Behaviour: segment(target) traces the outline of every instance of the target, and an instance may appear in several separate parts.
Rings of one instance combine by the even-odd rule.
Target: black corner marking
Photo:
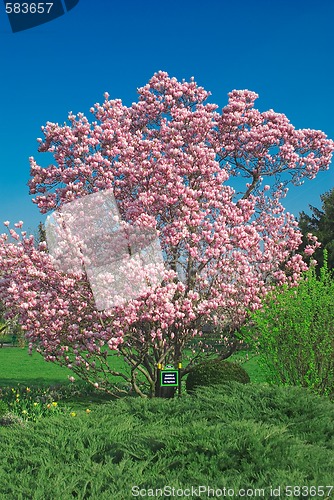
[[[11,27],[13,33],[27,30],[51,21],[62,16],[67,12],[74,8],[79,2],[79,0],[64,0],[66,11],[64,9],[62,0],[44,1],[34,1],[30,0],[26,1],[22,0],[18,1],[10,2],[3,0],[4,5]]]
[[[79,2],[79,0],[65,0],[65,3],[67,11],[68,11],[74,8]]]

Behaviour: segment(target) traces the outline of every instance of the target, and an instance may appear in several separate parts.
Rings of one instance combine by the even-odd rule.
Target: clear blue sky
[[[103,102],[103,92],[108,91],[112,98],[121,98],[126,105],[136,100],[136,88],[146,84],[155,71],[163,70],[180,79],[194,77],[197,82],[212,92],[212,101],[223,107],[227,101],[227,93],[233,89],[250,89],[261,95],[256,106],[262,111],[272,108],[276,111],[285,113],[296,127],[321,129],[334,140],[334,2],[330,0],[170,0],[166,1],[138,0],[80,0],[77,6],[65,15],[38,27],[12,34],[2,2],[0,8],[1,76],[0,85],[1,148],[0,165],[0,221],[9,220],[13,223],[23,219],[26,228],[34,229],[40,220],[45,219],[31,201],[26,184],[29,178],[29,156],[35,156],[41,165],[47,165],[50,161],[45,154],[38,154],[36,138],[41,136],[40,127],[48,120],[63,123],[67,118],[68,111],[83,112],[90,117],[89,108],[96,102]],[[334,167],[301,187],[291,189],[284,203],[287,209],[296,215],[310,204],[320,206],[320,195],[334,186]]]

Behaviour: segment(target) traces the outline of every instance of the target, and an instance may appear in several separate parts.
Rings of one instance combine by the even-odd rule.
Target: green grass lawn
[[[71,385],[71,390],[60,391],[62,402],[67,405],[73,410],[83,413],[87,408],[91,409],[100,404],[115,399],[109,395],[95,390],[90,386],[88,387],[77,379],[75,385],[69,383],[69,377],[73,375],[71,371],[54,363],[46,362],[42,356],[35,351],[29,356],[27,348],[13,347],[0,348],[0,387],[15,387],[19,385],[25,387],[30,387],[37,386],[43,388],[47,388],[57,386],[61,386],[65,388]],[[242,362],[242,365],[248,373],[252,383],[261,383],[265,381],[264,375],[257,363],[257,358],[250,356],[249,361],[245,361],[247,353],[242,351],[229,359]],[[115,356],[115,366],[118,370],[122,370],[122,360]],[[185,381],[182,381],[182,393],[186,392],[185,385]],[[120,381],[116,377],[114,381]]]
[[[40,354],[35,352],[29,355],[27,348],[13,347],[5,347],[0,350],[0,387],[4,385],[20,384],[27,385],[53,385],[57,384],[68,383],[68,377],[74,374],[71,371],[54,363],[46,362]],[[239,360],[242,361],[242,365],[248,373],[253,383],[261,383],[265,381],[265,377],[257,362],[257,358],[250,355],[249,361],[244,361],[247,354],[244,350],[231,357],[231,361]],[[122,361],[115,358],[116,369],[121,368]]]
[[[68,376],[72,375],[71,371],[65,368],[52,363],[46,362],[40,354],[34,351],[30,356],[27,348],[13,347],[4,347],[0,349],[0,387],[19,384],[28,386],[31,385],[51,385],[68,383]]]
[[[266,383],[266,376],[264,370],[259,363],[259,356],[251,352],[252,351],[242,350],[231,356],[228,360],[235,361],[239,361],[242,363],[242,367],[246,370],[250,378],[252,383]]]
[[[66,395],[64,402],[74,410],[79,411],[110,400],[114,398],[106,394],[99,392],[88,386],[75,377],[76,381],[75,384],[70,384],[69,377],[73,376],[73,372],[66,368],[51,362],[46,362],[40,353],[34,352],[30,355],[27,348],[13,347],[0,348],[0,387],[14,387],[18,386],[23,387],[58,388],[64,387],[64,391],[58,390]],[[115,357],[115,368],[119,369],[122,362],[119,358]]]
[[[68,378],[74,374],[66,368],[50,362],[46,362],[42,356],[36,352],[29,355],[27,348],[13,347],[0,348],[0,387],[33,387],[37,386],[43,388],[58,386],[67,387],[71,385]],[[88,408],[92,408],[97,405],[110,401],[112,397],[84,385],[76,378],[75,386],[71,386],[72,391],[63,391],[65,395],[62,395],[63,402],[70,406],[75,411],[83,412]],[[230,359],[233,360],[239,360],[248,373],[253,383],[263,383],[265,379],[263,373],[257,363],[257,359],[250,356],[250,360],[245,362],[246,352],[242,351]],[[122,359],[115,357],[115,367],[120,370],[122,369]],[[185,393],[185,380],[182,383],[182,392]]]

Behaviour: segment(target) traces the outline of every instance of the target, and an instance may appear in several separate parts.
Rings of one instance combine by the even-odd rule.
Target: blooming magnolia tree
[[[307,267],[297,249],[303,239],[293,215],[284,211],[281,201],[286,195],[288,182],[298,185],[306,178],[313,179],[320,170],[328,169],[334,145],[321,131],[295,129],[286,116],[273,111],[261,112],[254,108],[255,93],[247,90],[230,92],[227,106],[219,112],[216,105],[206,102],[210,94],[193,81],[180,82],[160,71],[143,87],[138,90],[139,100],[128,107],[105,94],[105,102],[90,108],[95,120],[91,122],[81,113],[68,116],[68,124],[47,123],[43,128],[44,138],[39,140],[39,151],[52,153],[56,164],[43,168],[30,157],[31,171],[30,189],[41,212],[59,211],[64,204],[101,190],[112,189],[122,218],[127,224],[157,230],[165,263],[163,280],[144,294],[108,310],[97,311],[87,276],[63,273],[55,269],[44,241],[36,248],[32,237],[19,230],[9,229],[13,243],[7,233],[1,236],[0,271],[0,299],[5,303],[9,317],[18,315],[31,347],[41,352],[46,359],[69,367],[80,377],[106,391],[115,392],[115,375],[139,394],[155,395],[158,363],[177,363],[192,341],[196,348],[189,366],[200,356],[212,352],[201,338],[203,326],[211,323],[222,336],[221,356],[227,356],[235,345],[233,333],[244,322],[248,312],[260,307],[262,298],[274,283],[297,283],[301,274]],[[310,243],[304,251],[310,256],[318,244],[310,234]],[[128,370],[117,371],[124,364]],[[118,363],[119,355],[126,363]]]

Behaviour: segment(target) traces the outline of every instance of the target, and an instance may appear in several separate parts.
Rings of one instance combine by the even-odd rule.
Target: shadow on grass
[[[114,396],[102,393],[98,394],[93,392],[91,393],[73,396],[63,399],[64,402],[69,405],[75,410],[85,410],[95,405],[99,405],[111,402],[112,401],[117,401],[119,398],[114,397]]]
[[[69,386],[70,382],[64,382],[64,379],[59,379],[39,378],[21,377],[19,378],[0,378],[0,387],[13,387],[18,385],[22,387],[29,387],[33,386],[35,387],[39,387],[62,386]]]
[[[0,390],[11,393],[13,390],[20,393],[20,398],[28,397],[29,399],[43,396],[51,399],[49,401],[58,401],[76,411],[84,411],[96,406],[114,401],[120,398],[99,391],[93,387],[81,381],[76,383],[66,382],[60,379],[54,379],[34,378],[6,379],[0,378]]]

